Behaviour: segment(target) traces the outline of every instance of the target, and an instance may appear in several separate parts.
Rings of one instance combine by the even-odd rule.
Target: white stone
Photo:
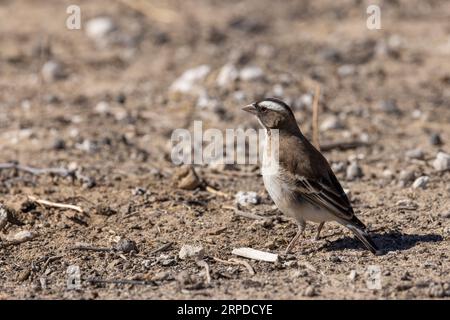
[[[15,244],[19,244],[30,240],[34,238],[34,234],[32,232],[25,230],[23,231],[21,231],[7,237],[8,242]]]
[[[179,252],[179,257],[182,261],[183,260],[190,258],[199,259],[203,258],[204,253],[204,249],[202,246],[184,245],[183,245]]]
[[[337,71],[339,76],[344,77],[352,75],[356,73],[356,68],[354,65],[348,64],[347,65],[343,65],[339,67]]]
[[[362,169],[360,167],[356,162],[352,162],[347,168],[346,172],[346,176],[347,180],[353,180],[357,178],[362,177],[363,175]]]
[[[64,74],[62,65],[58,62],[54,60],[48,60],[43,66],[41,70],[42,78],[43,76],[44,81],[48,82],[52,82],[62,78],[64,77]]]
[[[333,162],[331,165],[332,171],[336,173],[342,172],[345,171],[346,168],[346,164],[344,162],[340,161],[338,162]]]
[[[116,27],[112,19],[108,17],[98,17],[90,20],[86,23],[85,27],[86,35],[90,38],[97,41],[101,40],[107,36],[110,33],[116,29]]]
[[[110,103],[108,103],[104,101],[100,101],[95,107],[95,111],[100,114],[105,114],[109,112],[111,108],[109,104]]]
[[[348,276],[348,277],[350,281],[354,281],[356,278],[357,274],[356,270],[351,270],[349,275]]]
[[[282,85],[280,84],[276,84],[277,85],[274,85],[273,89],[272,89],[274,97],[275,96],[282,97],[284,93],[284,90]]]
[[[306,107],[304,108],[309,108],[312,106],[313,100],[313,95],[308,93],[306,94],[301,95],[299,99],[298,100],[299,107],[301,108]]]
[[[412,159],[423,159],[424,157],[424,152],[420,149],[416,148],[418,149],[413,149],[406,151],[405,155],[406,155],[407,158]]]
[[[382,174],[384,178],[391,179],[394,177],[394,173],[390,170],[389,169],[385,169]]]
[[[170,90],[175,92],[199,94],[205,91],[200,84],[206,77],[210,71],[210,67],[207,65],[200,65],[200,66],[187,70],[178,78],[171,84]]]
[[[415,189],[419,189],[417,188],[423,189],[425,188],[429,181],[429,177],[427,176],[422,176],[418,178],[417,178],[414,182],[412,186]]]
[[[251,81],[261,79],[264,75],[264,73],[262,69],[258,67],[254,66],[247,66],[249,67],[244,67],[240,72],[240,79],[244,81]]]
[[[237,79],[239,75],[238,71],[234,65],[229,63],[230,64],[225,64],[221,69],[218,75],[216,80],[217,84],[221,87],[225,87],[230,85],[232,83]]]
[[[0,231],[5,227],[8,221],[8,213],[6,209],[0,203]]]
[[[442,171],[450,169],[450,155],[443,152],[439,152],[436,157],[437,158],[433,161],[433,165],[436,170],[441,171]]]
[[[251,192],[253,191],[248,192],[240,191],[235,195],[235,201],[237,204],[242,206],[255,205],[260,203],[260,198],[257,194],[256,192]]]
[[[414,171],[408,170],[402,170],[399,174],[398,178],[401,184],[401,186],[405,186],[411,182],[414,181],[415,177],[415,175]]]
[[[330,130],[339,129],[343,128],[343,125],[337,116],[329,116],[321,123],[320,128],[321,131],[326,131]]]

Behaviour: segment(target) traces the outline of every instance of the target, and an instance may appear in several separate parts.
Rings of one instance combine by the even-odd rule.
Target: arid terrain
[[[449,298],[450,294],[450,161],[445,155],[450,153],[450,2],[445,0],[335,1],[180,1],[125,1],[0,0],[0,299],[360,299]],[[282,254],[298,227],[276,209],[264,188],[258,165],[195,165],[199,182],[184,183],[182,170],[171,162],[171,136],[174,129],[192,129],[194,120],[202,121],[204,129],[260,128],[257,120],[240,108],[262,97],[278,96],[290,104],[306,137],[312,137],[312,106],[316,89],[320,88],[320,140],[323,152],[349,195],[357,216],[369,226],[374,240],[386,253],[373,257],[345,228],[333,223],[325,224],[320,241],[312,242],[318,225],[310,224],[293,254]],[[233,248],[248,247],[280,255],[276,264],[233,256]],[[366,8],[373,3],[381,7],[381,29],[368,30]],[[81,30],[66,28],[67,8],[74,3],[81,9]],[[238,207],[234,198],[239,191],[256,192],[257,203]],[[185,257],[186,246],[194,246],[201,252]],[[369,270],[378,270],[375,288],[370,281]],[[79,274],[81,283],[67,281]]]

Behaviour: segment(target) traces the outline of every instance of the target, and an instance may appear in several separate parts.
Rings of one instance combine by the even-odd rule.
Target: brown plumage
[[[257,102],[244,108],[245,111],[255,114],[267,133],[266,150],[271,143],[271,139],[278,138],[279,151],[278,156],[278,170],[274,173],[267,174],[263,173],[263,178],[266,189],[280,211],[295,218],[299,226],[299,231],[289,245],[287,251],[291,250],[295,243],[303,232],[307,220],[319,223],[318,236],[325,221],[335,221],[349,228],[362,243],[374,254],[380,254],[379,250],[366,231],[366,227],[355,215],[350,202],[348,198],[325,158],[303,135],[290,108],[281,100],[269,98]],[[270,160],[271,155],[266,152],[263,162]]]

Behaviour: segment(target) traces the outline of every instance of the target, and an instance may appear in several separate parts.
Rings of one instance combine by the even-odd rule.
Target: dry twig
[[[229,198],[229,195],[221,191],[215,189],[208,185],[206,187],[206,191],[207,191],[213,194],[227,198]]]
[[[88,251],[105,252],[109,252],[114,250],[115,249],[104,247],[96,247],[85,245],[78,245],[71,248],[69,249],[72,250]]]
[[[38,175],[49,174],[58,175],[64,177],[70,177],[73,179],[78,179],[84,182],[88,183],[92,181],[92,179],[86,176],[82,175],[76,170],[71,170],[64,168],[58,167],[60,168],[37,168],[20,164],[16,162],[8,162],[6,163],[0,163],[0,170],[10,169],[14,169],[16,170],[25,172],[34,175]]]
[[[219,258],[213,257],[214,260],[222,263],[236,265],[240,265],[244,266],[251,275],[254,275],[255,273],[255,272],[252,266],[246,261],[234,258],[232,258],[227,261],[228,260],[223,260]]]
[[[343,150],[354,149],[360,147],[368,146],[371,144],[361,141],[356,140],[354,141],[339,141],[335,142],[325,143],[321,146],[321,151],[329,151],[335,149]]]
[[[87,281],[93,284],[117,284],[136,285],[153,285],[154,283],[153,281],[137,280],[120,279],[114,280],[102,279],[94,278],[92,279],[88,279]]]
[[[33,196],[28,196],[28,198],[32,201],[44,206],[55,207],[59,208],[68,209],[74,210],[81,213],[86,214],[86,212],[79,206],[68,204],[53,202],[47,200],[39,199]]]
[[[163,251],[164,251],[171,247],[173,243],[174,242],[170,242],[166,243],[155,249],[150,252],[150,255]]]

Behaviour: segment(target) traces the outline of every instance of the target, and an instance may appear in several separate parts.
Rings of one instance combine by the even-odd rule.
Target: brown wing
[[[313,205],[326,209],[338,217],[346,220],[350,220],[353,218],[354,214],[352,207],[349,200],[335,176],[330,169],[329,177],[318,179],[310,179],[306,177],[298,175],[295,176],[295,180],[297,188],[296,191],[302,197]]]
[[[280,164],[283,169],[288,180],[296,186],[295,191],[298,196],[306,200],[315,206],[326,209],[340,218],[349,221],[355,216],[349,200],[331,169],[327,161],[319,151],[311,145],[307,139],[301,136],[296,137],[290,137],[280,145],[284,152],[280,152]]]

